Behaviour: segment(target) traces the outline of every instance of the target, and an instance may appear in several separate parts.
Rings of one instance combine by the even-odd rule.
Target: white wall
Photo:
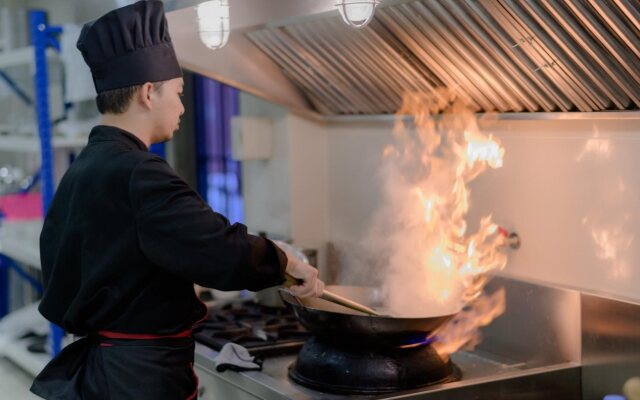
[[[252,232],[262,231],[292,240],[295,245],[302,248],[318,249],[319,265],[321,272],[325,263],[328,226],[326,217],[328,213],[327,164],[327,136],[323,127],[318,124],[290,114],[284,109],[243,92],[240,97],[240,116],[270,117],[273,124],[273,153],[269,160],[252,160],[242,162],[243,191],[245,202],[245,223]]]
[[[329,159],[328,163],[329,171],[329,236],[332,241],[357,241],[364,235],[380,198],[381,189],[377,173],[384,147],[391,142],[391,133],[392,125],[387,123],[379,123],[373,124],[359,123],[336,126],[331,126],[327,129],[329,137]]]
[[[636,246],[640,238],[640,168],[640,120],[593,119],[589,120],[497,120],[481,122],[482,129],[497,136],[505,146],[504,168],[488,171],[472,183],[471,208],[468,219],[471,231],[481,216],[493,213],[494,221],[521,235],[522,247],[517,251],[511,251],[505,274],[539,281],[640,300],[640,246]],[[365,234],[380,198],[380,186],[376,175],[384,147],[391,142],[392,123],[388,122],[353,123],[323,126],[289,114],[283,109],[244,94],[242,114],[274,117],[275,125],[274,154],[271,160],[244,162],[243,171],[248,227],[253,230],[263,230],[293,238],[298,245],[323,249],[326,243],[358,242]],[[324,250],[321,265],[326,267]]]
[[[269,160],[258,160],[246,161],[242,163],[243,194],[245,199],[245,221],[250,230],[254,232],[262,231],[291,238],[291,225],[289,188],[290,184],[289,154],[287,120],[287,113],[285,109],[244,93],[240,97],[240,116],[268,117],[272,119],[273,127],[273,154]]]
[[[505,272],[515,276],[616,295],[640,300],[640,245],[640,224],[640,119],[583,121],[570,120],[526,121],[497,121],[480,124],[486,132],[493,132],[502,142],[506,150],[503,168],[486,172],[472,184],[471,208],[468,220],[471,228],[481,216],[492,213],[495,221],[520,234],[523,243],[521,249],[510,254],[510,260]],[[333,241],[357,241],[366,231],[368,222],[375,211],[379,190],[375,174],[384,146],[391,141],[391,125],[387,123],[335,125],[327,129],[329,152],[328,169],[329,193],[328,238]]]
[[[290,194],[291,214],[291,234],[295,244],[300,247],[318,249],[318,265],[322,276],[324,277],[326,261],[326,245],[328,238],[329,191],[328,186],[328,138],[323,126],[296,116],[290,115],[288,128],[290,136],[289,148],[290,156],[291,190]]]

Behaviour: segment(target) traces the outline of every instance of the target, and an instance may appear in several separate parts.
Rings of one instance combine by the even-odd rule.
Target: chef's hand
[[[318,270],[312,266],[301,261],[291,254],[287,253],[288,259],[286,270],[287,274],[303,282],[287,287],[294,295],[301,298],[316,297],[321,296],[324,290],[325,283],[318,278]]]

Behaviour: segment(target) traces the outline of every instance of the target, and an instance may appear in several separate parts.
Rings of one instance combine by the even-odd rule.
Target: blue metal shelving
[[[53,198],[54,190],[53,152],[51,143],[52,125],[49,110],[49,93],[48,70],[46,54],[46,48],[51,47],[60,52],[60,44],[56,37],[62,32],[62,27],[48,26],[45,11],[34,10],[29,13],[32,43],[34,48],[35,72],[34,79],[36,112],[41,152],[41,168],[40,172],[41,186],[41,192],[43,200],[43,215],[45,215]],[[50,338],[53,357],[61,351],[61,344],[64,333],[60,327],[51,323],[51,334]]]
[[[56,37],[62,32],[62,27],[48,26],[46,12],[38,10],[34,10],[29,13],[32,43],[34,51],[34,63],[35,67],[34,82],[35,93],[33,102],[4,72],[1,76],[24,102],[35,106],[40,143],[41,167],[39,174],[41,185],[41,193],[43,201],[43,215],[45,215],[52,200],[54,191],[54,179],[52,146],[51,142],[52,126],[49,110],[49,83],[46,51],[49,46],[60,52],[60,45]],[[0,286],[3,290],[0,300],[0,317],[4,315],[9,311],[8,304],[8,287],[7,270],[12,269],[41,293],[42,285],[25,271],[13,260],[5,255],[0,254]],[[52,324],[51,332],[52,356],[60,353],[63,330]]]
[[[45,215],[52,200],[54,191],[54,179],[52,146],[51,142],[52,126],[49,110],[49,84],[46,51],[49,46],[60,52],[60,45],[56,37],[62,32],[62,27],[48,26],[46,12],[38,10],[29,12],[32,43],[34,51],[34,63],[35,67],[34,82],[35,93],[33,101],[3,72],[0,77],[5,80],[14,91],[25,103],[34,105],[37,119],[37,123],[40,142],[41,166],[39,177],[41,184],[41,193],[43,201],[43,215]],[[13,270],[21,277],[31,284],[38,292],[42,293],[42,285],[35,279],[21,268],[15,261],[3,254],[0,254],[0,286],[2,294],[0,298],[0,317],[4,315],[9,311],[8,284],[7,273],[9,269]],[[60,353],[63,333],[62,329],[52,324],[51,333],[52,355]]]

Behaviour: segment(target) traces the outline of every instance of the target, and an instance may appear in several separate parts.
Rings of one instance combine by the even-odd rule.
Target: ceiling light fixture
[[[229,5],[228,0],[212,0],[201,3],[196,6],[199,36],[202,43],[211,49],[218,49],[224,46],[227,42],[229,37],[230,29]]]
[[[379,0],[341,0],[336,5],[345,23],[350,26],[357,29],[365,27],[373,18],[376,6],[379,4]]]

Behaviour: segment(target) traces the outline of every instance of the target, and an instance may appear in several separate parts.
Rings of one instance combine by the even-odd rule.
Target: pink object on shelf
[[[42,219],[43,212],[42,199],[40,193],[27,193],[25,194],[13,194],[0,196],[0,210],[4,214],[7,221]]]

